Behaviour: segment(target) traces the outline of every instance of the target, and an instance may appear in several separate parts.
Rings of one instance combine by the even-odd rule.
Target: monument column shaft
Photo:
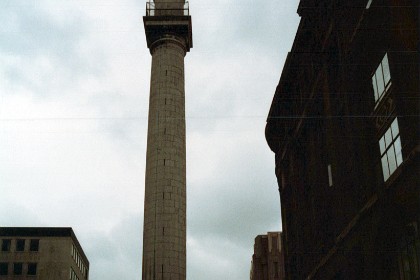
[[[188,5],[182,1],[172,0],[166,3],[162,1],[150,2],[146,3],[146,14],[143,18],[146,36],[147,45],[152,55],[152,62],[149,107],[144,209],[143,254],[143,261],[142,280],[186,280],[186,146],[185,121],[184,57],[192,46],[192,28]]]
[[[182,41],[173,36],[166,38],[160,39],[160,43],[151,49],[152,57],[148,128],[145,189],[143,248],[143,280],[159,280],[163,279],[186,280],[186,158],[184,64],[185,49],[182,45]]]

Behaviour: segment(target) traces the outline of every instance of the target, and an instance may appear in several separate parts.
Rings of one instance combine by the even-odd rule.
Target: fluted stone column
[[[145,16],[144,20],[148,44],[152,57],[148,127],[145,188],[143,243],[143,263],[142,280],[186,280],[186,150],[185,127],[184,57],[187,51],[192,47],[191,34],[191,20],[189,16],[162,16],[158,13],[154,13],[154,16]]]

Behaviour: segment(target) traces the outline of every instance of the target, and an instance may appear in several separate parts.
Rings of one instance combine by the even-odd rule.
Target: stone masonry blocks
[[[152,62],[149,109],[147,148],[146,163],[145,198],[143,248],[143,280],[170,279],[186,280],[186,158],[185,135],[185,101],[184,78],[184,62],[185,50],[179,45],[169,40],[152,49]]]

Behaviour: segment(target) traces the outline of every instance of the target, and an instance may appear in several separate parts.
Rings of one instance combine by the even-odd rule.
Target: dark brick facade
[[[287,58],[270,110],[266,127],[266,139],[275,156],[275,170],[278,180],[281,202],[286,274],[287,279],[420,279],[420,213],[419,154],[420,150],[419,45],[419,0],[355,0],[351,1],[301,0],[298,9],[301,20],[292,49]]]

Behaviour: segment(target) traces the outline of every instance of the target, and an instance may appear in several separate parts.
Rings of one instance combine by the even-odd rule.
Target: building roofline
[[[72,235],[72,228],[68,227],[0,227],[0,236],[17,236],[40,237],[64,237]]]
[[[70,227],[0,227],[0,237],[12,237],[16,236],[29,237],[71,237],[80,254],[84,260],[88,269],[89,267],[89,261],[82,248],[72,228]]]

